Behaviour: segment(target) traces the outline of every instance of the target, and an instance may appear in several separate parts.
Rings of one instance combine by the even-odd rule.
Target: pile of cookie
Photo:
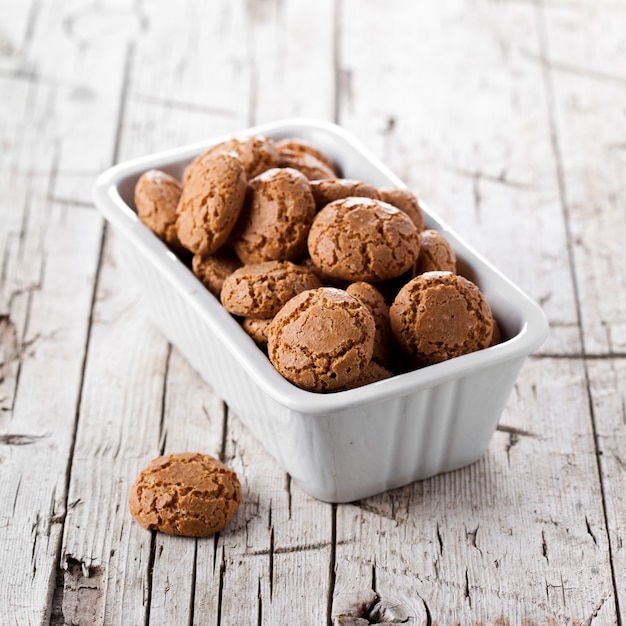
[[[376,188],[365,182],[343,178],[337,165],[317,148],[298,138],[275,140],[262,136],[236,136],[206,150],[188,165],[180,182],[162,171],[151,170],[142,174],[135,188],[135,206],[140,219],[183,260],[264,351],[280,374],[294,384],[309,391],[328,392],[350,389],[484,348],[498,340],[498,332],[488,302],[475,284],[457,273],[455,253],[441,232],[426,228],[417,197],[405,188]]]

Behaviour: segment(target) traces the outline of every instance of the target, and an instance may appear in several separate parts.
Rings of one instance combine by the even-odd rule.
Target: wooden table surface
[[[136,0],[0,0],[0,624],[300,625],[353,624],[626,625],[626,4],[619,0],[386,0]],[[333,505],[314,500],[299,489],[150,322],[137,290],[118,261],[116,237],[93,207],[91,189],[98,174],[115,162],[294,115],[338,122],[372,149],[450,225],[544,308],[552,328],[547,342],[525,364],[486,454],[469,467],[349,504]],[[147,461],[163,452],[195,450],[220,456],[240,474],[245,500],[230,525],[216,536],[199,541],[144,531],[130,516],[126,503],[129,486]]]

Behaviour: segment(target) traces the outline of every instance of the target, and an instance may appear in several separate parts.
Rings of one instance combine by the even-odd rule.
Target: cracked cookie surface
[[[142,174],[136,184],[134,196],[137,213],[142,222],[147,226],[160,238],[176,252],[180,251],[181,247],[176,230],[177,207],[182,191],[182,186],[175,178],[159,170],[152,169]]]
[[[162,531],[167,534],[195,537],[208,536],[223,529],[238,509],[241,499],[241,486],[235,472],[210,455],[189,452],[168,455],[154,459],[140,473],[131,488],[128,501],[131,514],[145,529]]]
[[[183,179],[184,185],[196,171],[204,169],[204,162],[212,158],[219,153],[232,153],[239,158],[244,168],[247,178],[250,179],[269,169],[278,166],[278,153],[273,141],[269,138],[262,135],[255,135],[251,136],[236,136],[215,145],[199,155],[187,166]]]
[[[417,198],[410,190],[397,187],[387,187],[378,189],[380,199],[398,208],[407,214],[417,227],[418,231],[422,231],[425,227],[423,214]]]
[[[414,274],[417,275],[432,271],[449,271],[456,274],[456,256],[451,246],[443,234],[434,230],[427,229],[420,232],[420,251],[414,269]]]
[[[328,179],[318,180],[311,181],[311,189],[316,202],[316,206],[318,211],[331,202],[349,197],[367,197],[376,199],[380,199],[377,189],[371,185],[357,180],[338,178],[332,178]]]
[[[376,330],[372,360],[383,366],[389,366],[392,346],[392,336],[390,323],[389,308],[383,296],[380,291],[370,284],[365,282],[357,282],[350,285],[346,288],[347,293],[357,298],[369,308],[375,322]]]
[[[279,154],[287,152],[288,154],[299,153],[306,153],[313,156],[319,161],[329,168],[333,172],[333,176],[337,176],[339,172],[333,161],[323,152],[314,147],[313,145],[302,139],[291,137],[293,138],[286,138],[275,142],[276,148]]]
[[[247,180],[244,168],[239,158],[229,153],[218,153],[204,160],[194,171],[185,182],[177,209],[177,234],[182,245],[195,254],[210,255],[217,251],[227,240],[237,221],[245,199],[247,187]]]
[[[312,260],[322,271],[334,278],[352,281],[381,281],[397,277],[412,267],[419,253],[419,234],[415,225],[403,211],[377,199],[350,197],[332,202],[324,207],[315,217],[308,236],[308,249]]]
[[[232,235],[232,246],[243,263],[247,264],[273,260],[295,260],[305,252],[306,240],[315,212],[315,205],[308,180],[301,172],[291,168],[273,168],[249,181],[250,191],[238,223]]]
[[[331,391],[339,389],[360,377],[371,360],[374,346],[375,325],[373,317],[367,306],[343,290],[325,287],[304,292],[289,300],[274,318],[268,331],[268,355],[273,365],[285,378],[301,388],[313,391]]]
[[[488,347],[492,341],[494,322],[489,305],[478,287],[470,281],[458,275],[436,271],[416,276],[401,289],[390,308],[390,316],[393,335],[404,350],[424,364],[432,364]]]
[[[224,280],[221,295],[222,304],[226,310],[235,315],[251,318],[264,319],[273,317],[282,307],[290,299],[303,291],[320,287],[321,283],[318,277],[308,269],[287,261],[269,261],[261,263],[246,265],[236,270]]]

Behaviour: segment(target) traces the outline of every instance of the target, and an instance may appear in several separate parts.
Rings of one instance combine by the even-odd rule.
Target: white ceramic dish
[[[316,498],[331,502],[353,501],[474,462],[485,452],[524,359],[544,341],[548,323],[540,308],[466,244],[446,224],[424,206],[426,226],[442,231],[458,255],[462,273],[478,284],[488,300],[506,340],[499,345],[356,389],[327,395],[303,391],[282,378],[238,324],[174,254],[138,220],[134,210],[133,191],[139,175],[149,168],[161,169],[180,178],[185,165],[197,154],[227,137],[217,137],[207,141],[120,164],[101,174],[94,191],[97,208],[123,237],[127,268],[134,273],[154,322],[302,488]],[[340,164],[344,176],[380,186],[405,185],[346,131],[334,125],[307,120],[287,120],[247,129],[236,134],[264,134],[273,138],[298,137],[311,142]]]

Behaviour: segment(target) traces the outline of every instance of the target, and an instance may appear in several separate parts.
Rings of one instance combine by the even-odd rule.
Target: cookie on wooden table
[[[142,470],[131,488],[128,501],[131,514],[145,529],[162,531],[167,534],[195,537],[209,536],[223,529],[238,509],[241,499],[241,485],[235,472],[210,455],[187,452],[158,457],[153,460]]]

